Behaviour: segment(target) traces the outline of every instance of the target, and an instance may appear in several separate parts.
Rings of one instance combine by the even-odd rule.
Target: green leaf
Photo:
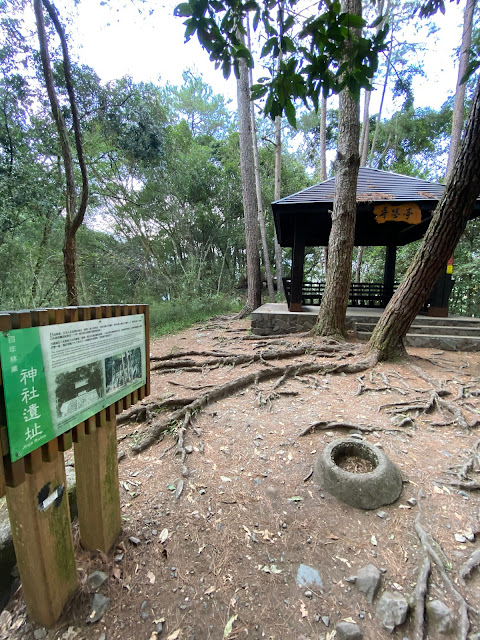
[[[182,3],[178,5],[177,5],[174,10],[174,15],[177,17],[188,17],[192,16],[192,8],[190,4],[188,3]]]
[[[467,82],[473,74],[480,66],[480,60],[476,59],[477,60],[472,60],[468,65],[465,73],[460,82],[460,84],[463,84]]]
[[[263,84],[256,84],[251,86],[251,98],[255,100],[260,98],[264,96],[268,91],[268,86],[267,86]]]
[[[340,20],[342,24],[343,24],[349,28],[356,28],[361,29],[365,26],[366,22],[361,16],[355,14],[345,13],[340,16]]]
[[[263,47],[261,51],[261,57],[265,57],[268,56],[277,43],[277,41],[276,37],[270,37],[266,42]],[[277,49],[278,51],[278,46]]]

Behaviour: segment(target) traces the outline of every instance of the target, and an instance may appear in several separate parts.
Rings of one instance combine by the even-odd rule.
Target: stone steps
[[[451,316],[447,318],[432,317],[420,314],[414,321],[406,337],[405,344],[409,346],[432,348],[460,351],[480,351],[480,319],[460,316]],[[312,306],[304,306],[301,313],[290,313],[284,303],[267,303],[252,313],[252,333],[259,335],[274,335],[307,331],[315,324],[318,314],[318,307]],[[365,309],[349,307],[347,311],[347,325],[352,328],[355,323],[358,337],[363,340],[368,340],[383,310]]]
[[[438,335],[446,336],[473,337],[480,337],[480,326],[464,326],[452,325],[448,326],[438,325],[428,325],[413,323],[410,328],[408,334],[413,335],[435,336]],[[356,322],[357,333],[371,333],[376,323],[372,322],[367,323],[361,322],[362,323]]]
[[[403,342],[407,346],[427,348],[436,348],[448,351],[480,351],[480,329],[474,328],[441,327],[442,331],[438,331],[439,327],[431,326],[429,331],[425,326],[412,326],[411,329],[407,334]],[[370,338],[374,325],[357,325],[357,335],[360,340],[366,341]]]

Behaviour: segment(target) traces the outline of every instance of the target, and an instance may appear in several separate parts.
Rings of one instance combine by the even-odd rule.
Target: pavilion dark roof
[[[441,197],[445,188],[444,184],[434,183],[428,181],[399,174],[366,167],[362,167],[359,171],[357,186],[357,202],[371,202],[394,201],[398,202],[427,201],[438,201]],[[284,205],[290,204],[323,203],[333,202],[335,187],[335,177],[326,181],[293,194],[279,200],[274,203]]]
[[[363,167],[359,171],[357,186],[357,213],[355,229],[355,245],[360,246],[401,246],[419,239],[423,236],[432,218],[433,212],[445,189],[445,185],[390,172]],[[331,213],[335,189],[335,177],[326,181],[293,194],[272,203],[272,207],[277,239],[281,247],[293,247],[296,229],[306,236],[308,246],[327,246],[331,227]],[[403,203],[414,203],[419,207],[422,221],[414,225],[404,221],[386,221],[380,225],[375,215],[375,207],[389,203],[399,205]],[[480,197],[476,202],[470,218],[480,217]]]

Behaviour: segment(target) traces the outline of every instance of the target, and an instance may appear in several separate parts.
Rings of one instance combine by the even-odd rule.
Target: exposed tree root
[[[480,565],[480,549],[476,549],[471,555],[469,559],[460,567],[459,572],[459,579],[461,584],[465,586],[465,578],[469,577],[474,569]]]
[[[170,380],[168,380],[168,383],[172,385],[182,387],[182,388],[190,390],[195,391],[203,390],[207,388],[212,388],[216,386],[217,385],[211,384],[200,385],[194,386],[186,385],[176,381]]]
[[[265,362],[269,360],[279,360],[308,355],[316,356],[326,353],[332,353],[332,349],[337,354],[342,351],[341,345],[334,348],[330,345],[316,345],[309,343],[308,345],[282,350],[276,350],[268,349],[259,353],[251,354],[227,354],[221,356],[217,354],[200,363],[198,361],[181,357],[163,359],[152,366],[151,371],[169,370],[176,369],[198,369],[199,365],[202,369],[207,367],[248,365],[258,362]],[[201,356],[203,352],[187,352],[188,354]],[[355,355],[350,350],[347,355]]]
[[[175,352],[171,353],[161,356],[150,356],[150,362],[163,362],[165,361],[182,359],[193,356],[198,357],[228,357],[234,355],[234,354],[217,351],[201,351],[189,350],[191,351]]]
[[[458,477],[460,481],[469,480],[469,473],[476,470],[480,472],[480,456],[479,452],[480,444],[480,440],[478,440],[473,447],[472,452],[470,456],[461,468],[458,473]]]
[[[418,401],[413,403],[406,402],[388,403],[380,406],[378,410],[385,409],[389,409],[389,413],[394,414],[401,414],[413,411],[421,412],[426,414],[430,413],[436,409],[441,413],[445,413],[450,414],[451,420],[441,421],[443,422],[432,423],[432,426],[444,426],[452,424],[456,424],[464,429],[468,430],[472,427],[467,422],[461,410],[453,403],[445,400],[443,396],[451,394],[447,389],[441,388],[437,385],[435,390],[431,392],[427,402]]]
[[[315,362],[300,364],[288,365],[284,367],[274,367],[254,372],[218,386],[201,394],[191,403],[175,411],[165,418],[151,424],[149,432],[138,444],[131,448],[136,453],[141,452],[156,442],[158,438],[165,430],[183,420],[188,413],[192,416],[209,404],[222,398],[230,395],[253,384],[257,384],[262,381],[277,379],[274,389],[289,378],[312,373],[327,374],[350,373],[354,374],[365,370],[375,365],[377,361],[376,355],[371,355],[365,359],[354,362],[341,362],[326,364]]]
[[[297,435],[300,437],[317,430],[343,429],[356,430],[362,432],[387,432],[398,433],[400,432],[410,436],[409,434],[402,429],[390,428],[392,429],[387,429],[380,427],[376,427],[347,423],[331,421],[320,421],[311,424]]]
[[[439,552],[434,548],[434,544],[440,550],[439,546],[426,532],[421,525],[420,521],[422,513],[421,508],[421,497],[419,493],[418,500],[418,514],[415,521],[415,529],[423,548],[424,553],[433,561],[445,585],[447,585],[458,605],[459,621],[458,640],[467,640],[470,623],[468,615],[468,606],[464,598],[457,590],[450,579],[445,569],[444,563]],[[423,635],[419,636],[415,636],[415,640],[423,638]],[[425,565],[422,565],[422,573],[423,571]],[[434,543],[433,545],[430,540]]]
[[[431,563],[428,554],[425,553],[416,583],[413,596],[414,600],[413,640],[423,640],[425,636],[425,598],[428,591],[428,582],[431,571]]]
[[[149,407],[151,403],[141,404],[139,406],[135,406],[126,412],[123,413],[117,417],[117,426],[131,422],[143,422],[148,421],[150,412]]]
[[[476,491],[480,490],[480,483],[472,482],[468,482],[452,481],[447,484],[450,486],[456,487],[456,488],[468,491]]]
[[[297,437],[302,437],[316,430],[344,429],[355,430],[362,432],[379,432],[390,433],[388,432],[396,433],[400,432],[411,437],[411,435],[403,429],[393,428],[386,429],[381,427],[366,426],[350,423],[331,421],[318,421],[311,424],[297,435]]]

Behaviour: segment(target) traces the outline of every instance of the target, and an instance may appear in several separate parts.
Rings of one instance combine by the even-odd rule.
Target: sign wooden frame
[[[73,546],[65,473],[64,452],[74,446],[77,501],[81,541],[84,548],[109,552],[121,530],[116,427],[116,415],[150,394],[149,329],[148,305],[103,305],[44,309],[4,313],[0,313],[0,331],[8,332],[13,330],[140,314],[144,315],[146,383],[137,389],[19,459],[12,462],[10,454],[2,377],[0,367],[0,497],[6,496],[16,556],[28,611],[35,621],[46,626],[52,626],[58,619],[66,602],[78,584]]]

